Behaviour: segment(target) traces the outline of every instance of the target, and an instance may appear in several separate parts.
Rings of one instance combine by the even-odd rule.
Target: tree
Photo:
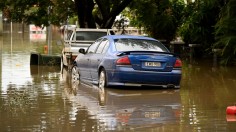
[[[228,64],[232,64],[233,60],[234,61],[236,53],[236,27],[235,23],[236,19],[236,11],[235,9],[236,5],[236,1],[234,0],[229,0],[224,6],[221,11],[220,14],[220,18],[215,27],[216,31],[215,33],[216,37],[216,43],[214,43],[213,47],[216,48],[222,49],[221,52],[220,56],[221,54],[222,59],[221,63],[226,65]]]
[[[99,28],[111,28],[115,20],[116,16],[120,14],[133,0],[95,0],[95,4],[93,0],[75,0],[76,9],[78,14],[79,22],[80,27],[85,28],[92,28],[96,27],[97,24]]]
[[[191,43],[195,44],[199,44],[201,45],[201,49],[197,51],[196,56],[202,57],[200,56],[204,55],[208,56],[208,53],[211,53],[212,46],[215,41],[215,37],[214,34],[215,30],[214,27],[218,19],[218,16],[220,11],[220,7],[221,1],[219,0],[198,0],[193,3],[188,4],[184,11],[183,23],[179,29],[179,32],[183,39],[185,43],[189,44]]]
[[[69,14],[73,14],[73,9],[69,10],[70,11],[66,10],[74,3],[71,1],[55,0],[51,1],[47,0],[39,0],[41,1],[35,0],[16,0],[18,1],[12,0],[8,0],[4,2],[6,3],[0,4],[0,9],[3,9],[3,13],[4,17],[9,19],[14,22],[23,22],[28,24],[32,23],[37,25],[40,26],[42,25],[47,26],[51,23],[57,25],[59,25],[62,21],[60,20],[66,20],[66,19]]]
[[[143,1],[136,0],[130,7],[132,11],[133,15],[131,19],[131,24],[132,24],[139,27],[144,27],[148,34],[153,37],[158,39],[165,40],[166,40],[168,44],[171,40],[173,40],[176,34],[177,28],[179,27],[181,20],[182,15],[182,11],[184,7],[184,3],[178,0],[147,0]]]
[[[75,1],[69,0],[14,0],[9,0],[5,1],[0,1],[0,9],[3,9],[6,15],[11,21],[18,22],[35,23],[33,24],[48,26],[49,24],[53,24],[58,25],[65,22],[67,18],[75,15],[76,14],[78,15],[79,23],[80,28],[96,28],[97,26],[100,28],[111,28],[117,15],[129,4],[133,1],[131,0],[73,0]]]
[[[96,28],[96,26],[93,15],[92,13],[95,5],[96,4],[92,1],[94,0],[75,0],[75,4],[77,13],[79,20],[79,24],[80,28]]]

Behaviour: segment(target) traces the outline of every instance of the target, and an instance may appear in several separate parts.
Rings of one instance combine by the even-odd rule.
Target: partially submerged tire
[[[102,69],[99,74],[99,79],[98,86],[99,88],[103,88],[107,87],[107,80],[106,73],[104,69]]]
[[[105,103],[105,87],[107,87],[107,80],[106,73],[104,69],[102,69],[99,74],[99,80],[98,84],[99,92],[99,101],[101,105]]]

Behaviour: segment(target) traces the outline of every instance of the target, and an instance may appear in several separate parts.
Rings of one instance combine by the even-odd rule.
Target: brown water
[[[43,47],[48,44],[46,40],[29,40],[29,33],[24,34],[15,32],[11,35],[9,32],[5,32],[0,38],[0,74],[0,131],[4,132],[9,131],[36,131],[65,132],[84,131],[88,132],[107,131],[140,131],[151,132],[155,131],[166,132],[177,131],[184,132],[195,131],[199,132],[206,131],[223,131],[232,132],[236,131],[236,115],[230,116],[225,114],[227,106],[236,104],[236,67],[212,67],[212,62],[195,62],[192,65],[185,63],[183,69],[183,76],[180,89],[140,88],[135,87],[129,88],[106,88],[105,94],[101,94],[97,87],[71,81],[70,74],[65,67],[62,70],[60,66],[30,66],[30,54],[33,52],[39,52],[43,53]],[[55,29],[52,38],[52,54],[60,54],[61,45],[59,45],[60,36]]]

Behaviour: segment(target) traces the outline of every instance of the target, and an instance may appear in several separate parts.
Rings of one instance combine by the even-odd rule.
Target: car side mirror
[[[79,53],[85,54],[85,49],[81,48],[80,50],[79,48]]]

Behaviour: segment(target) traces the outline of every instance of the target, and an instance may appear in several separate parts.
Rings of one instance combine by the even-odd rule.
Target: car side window
[[[87,53],[95,53],[96,50],[98,46],[102,39],[100,39],[96,41],[91,45],[90,45],[87,51]]]
[[[102,53],[106,53],[107,50],[109,46],[109,42],[108,40],[104,47]]]
[[[98,48],[97,49],[96,53],[101,54],[99,53],[103,53],[103,51],[106,46],[107,44],[108,46],[108,40],[106,39],[104,39],[100,44]]]

